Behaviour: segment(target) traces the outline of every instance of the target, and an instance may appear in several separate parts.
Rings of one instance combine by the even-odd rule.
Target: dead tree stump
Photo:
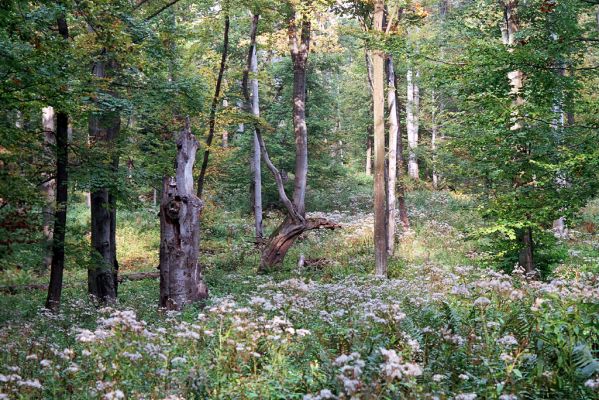
[[[160,306],[170,310],[179,310],[186,305],[206,298],[208,294],[207,288],[203,281],[201,268],[198,262],[200,225],[199,221],[203,203],[194,193],[193,168],[199,141],[192,135],[188,118],[185,129],[181,132],[177,142],[176,171],[176,177],[164,177],[160,211],[161,240],[160,251]]]

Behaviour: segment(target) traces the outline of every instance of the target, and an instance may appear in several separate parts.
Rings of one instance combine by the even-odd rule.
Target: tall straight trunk
[[[59,111],[56,116],[56,132],[55,136],[56,150],[56,197],[55,195],[56,205],[54,208],[54,225],[52,243],[52,249],[50,271],[50,282],[48,288],[48,293],[45,305],[46,308],[56,311],[60,305],[62,288],[65,254],[65,241],[67,212],[68,190],[68,145],[69,119],[67,114],[63,111]],[[65,15],[60,15],[57,20],[58,30],[64,40],[68,40],[69,33]]]
[[[193,166],[194,166],[198,143],[191,130],[188,117],[184,128],[177,139],[176,177],[164,177],[160,213],[161,240],[160,251],[160,295],[159,306],[171,310],[180,310],[186,305],[207,298],[208,290],[203,281],[201,268],[198,262],[200,225],[200,215],[203,204],[194,192]]]
[[[387,276],[387,221],[386,204],[385,181],[385,135],[384,112],[385,99],[384,92],[384,55],[381,50],[377,49],[372,52],[373,74],[373,111],[374,133],[374,233],[375,255],[375,274],[378,276]],[[383,32],[384,4],[384,0],[376,0],[374,7],[374,27],[376,31]]]
[[[333,229],[339,226],[322,218],[305,219],[305,196],[307,179],[308,159],[306,115],[306,77],[311,29],[310,21],[304,16],[299,27],[294,14],[289,23],[289,43],[293,66],[294,81],[293,88],[293,119],[296,149],[294,190],[292,200],[290,200],[285,191],[283,177],[281,173],[274,165],[269,157],[258,125],[255,123],[255,130],[260,146],[263,160],[275,178],[280,199],[287,210],[287,217],[271,235],[262,252],[259,271],[264,272],[281,263],[282,263],[288,250],[302,233],[310,229],[328,228]]]
[[[388,157],[388,161],[387,206],[388,210],[387,241],[388,254],[393,256],[395,249],[396,213],[397,157],[398,138],[400,134],[397,107],[396,90],[395,83],[396,81],[392,56],[388,54],[386,63],[387,75],[387,98],[388,104],[389,126]]]
[[[52,261],[52,253],[53,227],[55,216],[55,206],[56,198],[55,189],[56,183],[55,179],[45,174],[43,174],[44,182],[40,188],[44,197],[45,203],[42,210],[42,228],[44,239],[44,253],[41,269],[42,273],[50,268]],[[54,163],[54,158],[52,155],[56,144],[55,135],[55,125],[54,121],[55,115],[54,109],[51,105],[42,109],[42,125],[44,133],[44,147],[43,151],[45,161]]]
[[[432,167],[432,181],[434,189],[438,189],[439,178],[437,173],[436,162],[437,143],[439,128],[438,124],[437,105],[438,99],[435,95],[435,91],[432,89],[431,94],[432,109],[431,122],[432,126],[431,141]]]
[[[368,126],[367,134],[366,151],[366,160],[365,173],[368,175],[372,175],[372,157],[373,135],[373,126]]]
[[[223,41],[223,48],[218,75],[209,115],[209,130],[206,142],[206,149],[205,149],[198,182],[197,196],[200,198],[202,197],[205,180],[205,176],[208,165],[210,150],[211,145],[214,137],[216,121],[216,113],[220,95],[222,83],[226,66],[228,53],[229,39],[230,18],[227,12],[225,15]]]
[[[68,191],[68,173],[67,169],[68,161],[68,115],[63,112],[57,112],[56,144],[56,204],[54,216],[54,236],[52,241],[51,270],[50,281],[46,303],[46,308],[57,310],[60,304],[64,266],[65,253],[64,246],[66,226]]]
[[[372,175],[372,152],[374,128],[373,124],[369,124],[367,128],[366,151],[366,164],[365,171],[368,176]],[[373,94],[373,81],[372,62],[371,58],[367,49],[365,49],[365,61],[367,70],[368,86],[371,99]]]
[[[522,95],[522,91],[524,78],[524,73],[520,70],[514,70],[507,73],[510,85],[510,95],[512,98],[512,105],[513,109],[512,113],[510,130],[516,132],[522,130],[524,126],[520,113],[520,109],[524,102]],[[508,47],[510,52],[513,51],[513,47],[520,44],[516,39],[516,35],[519,30],[519,23],[517,13],[517,9],[519,0],[502,0],[504,19],[504,23],[502,26],[502,36],[503,44]],[[529,226],[520,230],[519,235],[521,248],[519,256],[519,265],[524,269],[527,274],[534,275],[536,274],[532,233],[532,228]],[[527,220],[531,218],[528,216],[523,216]],[[518,151],[528,152],[529,149]]]
[[[112,190],[107,187],[96,187],[91,191],[91,240],[94,251],[93,264],[88,270],[88,293],[102,303],[115,301],[117,294],[117,282],[118,264],[116,256],[116,199]],[[119,111],[105,110],[98,110],[89,116],[89,132],[90,140],[110,154],[110,164],[106,173],[115,176],[118,168],[118,155],[115,147],[121,124]],[[114,69],[113,62],[98,61],[94,63],[93,73],[98,78],[104,78],[108,76],[107,69]]]
[[[418,71],[415,75],[412,66],[407,72],[407,95],[406,114],[407,124],[408,146],[409,153],[408,158],[408,173],[411,178],[418,180],[419,178],[419,169],[417,156],[416,152],[419,139],[419,100]]]
[[[222,136],[221,145],[223,148],[227,148],[229,144],[229,133],[227,129],[225,127],[222,132]],[[228,106],[228,101],[227,99],[223,99],[222,104],[223,108],[229,107]]]
[[[259,117],[259,97],[257,73],[258,72],[256,43],[257,27],[259,20],[259,15],[257,14],[252,16],[252,22],[250,34],[250,47],[248,53],[247,61],[242,80],[242,91],[245,101],[245,109],[251,112],[254,117]],[[250,191],[252,210],[254,215],[255,227],[255,235],[256,243],[260,243],[263,238],[262,188],[261,173],[261,161],[260,163],[261,151],[258,136],[256,132],[258,128],[253,129],[253,138],[250,162],[250,168],[252,176]],[[249,86],[251,80],[251,96]],[[250,72],[253,76],[249,79]]]
[[[410,229],[409,219],[407,209],[405,198],[405,182],[407,167],[404,154],[404,149],[401,125],[401,112],[402,108],[400,102],[400,98],[398,92],[397,74],[395,72],[395,89],[396,93],[395,97],[397,105],[396,106],[398,125],[397,156],[397,170],[396,174],[398,183],[397,188],[397,202],[400,221],[404,232]]]

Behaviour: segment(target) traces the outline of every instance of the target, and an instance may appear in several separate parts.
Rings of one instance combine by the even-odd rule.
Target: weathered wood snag
[[[207,288],[202,279],[201,267],[198,262],[200,225],[199,220],[203,204],[199,197],[194,193],[193,170],[198,145],[198,141],[192,133],[188,118],[185,128],[181,133],[177,141],[176,177],[164,177],[160,213],[161,240],[160,251],[160,306],[170,310],[180,310],[183,306],[206,298],[208,294]]]

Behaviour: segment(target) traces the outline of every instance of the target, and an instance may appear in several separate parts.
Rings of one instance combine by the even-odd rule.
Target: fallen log
[[[0,286],[0,293],[6,293],[12,295],[16,294],[19,292],[30,290],[48,290],[48,284],[27,284],[25,285],[12,285]],[[141,272],[139,273],[135,273],[120,275],[118,279],[120,283],[127,281],[136,281],[148,279],[156,279],[160,276],[159,272]],[[71,288],[77,285],[65,285],[64,288]]]

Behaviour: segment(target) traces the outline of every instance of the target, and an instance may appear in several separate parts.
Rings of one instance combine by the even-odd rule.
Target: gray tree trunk
[[[288,250],[298,237],[307,230],[323,228],[333,229],[340,226],[324,219],[305,219],[305,196],[307,179],[308,159],[306,115],[306,78],[311,29],[310,21],[304,16],[299,27],[294,13],[289,22],[289,43],[293,64],[294,79],[293,92],[293,118],[296,148],[294,189],[292,202],[285,192],[283,177],[281,173],[270,160],[259,128],[256,123],[256,132],[260,145],[263,160],[275,178],[280,199],[287,210],[287,217],[269,238],[262,252],[259,271],[264,272],[283,262],[285,256]]]
[[[43,176],[44,182],[40,188],[44,197],[45,203],[42,210],[42,229],[45,242],[44,247],[44,254],[41,269],[41,271],[47,271],[50,267],[52,263],[52,251],[53,229],[55,213],[55,189],[56,183],[55,179],[50,179],[50,175],[44,174]],[[43,152],[45,161],[54,165],[54,146],[56,145],[55,134],[55,115],[53,107],[49,106],[42,109],[42,125],[44,133],[44,148]]]
[[[408,156],[408,173],[411,178],[418,180],[419,178],[419,169],[417,155],[416,153],[419,139],[419,89],[418,80],[419,74],[417,71],[414,75],[413,68],[409,68],[407,74],[407,97],[406,112],[407,124],[408,146],[409,155]]]
[[[387,55],[387,94],[389,121],[388,163],[387,206],[388,210],[387,237],[387,246],[389,255],[393,255],[395,250],[396,214],[396,200],[397,170],[397,157],[398,137],[400,136],[395,83],[396,81],[393,62],[391,55]]]
[[[519,70],[513,70],[508,73],[508,77],[510,85],[510,95],[513,99],[512,103],[513,107],[510,130],[517,131],[523,129],[524,125],[520,113],[520,109],[524,102],[522,95],[522,91],[524,78],[524,73]],[[518,0],[503,0],[504,23],[501,28],[503,44],[511,51],[514,46],[519,44],[516,39],[516,35],[519,30],[519,22],[517,12]],[[536,270],[535,266],[532,228],[526,227],[519,232],[519,236],[521,243],[521,248],[519,256],[519,264],[525,271],[528,275],[536,275]]]
[[[384,89],[384,55],[382,51],[378,49],[372,52],[373,76],[373,109],[374,131],[374,227],[375,261],[375,274],[378,276],[387,276],[387,223],[386,202],[385,179],[385,134],[384,111],[385,100]],[[383,32],[384,4],[384,0],[376,0],[374,7],[374,29],[379,32]]]
[[[115,301],[117,294],[117,284],[118,264],[116,254],[116,197],[108,187],[95,187],[91,193],[91,240],[94,251],[92,265],[88,270],[88,293],[102,303]],[[121,124],[119,111],[111,111],[99,110],[89,116],[89,132],[90,140],[98,146],[103,146],[104,150],[110,154],[110,165],[106,175],[116,174],[118,167],[118,154],[115,147]],[[103,78],[107,77],[105,61],[99,61],[94,64],[93,72],[96,77]],[[113,67],[109,61],[109,69]]]
[[[242,86],[247,105],[253,116],[257,118],[260,117],[259,104],[258,68],[256,43],[257,27],[259,19],[259,15],[257,14],[252,16],[252,23],[250,35],[250,48],[248,54],[248,61],[244,75]],[[261,153],[259,140],[255,128],[253,131],[253,141],[250,162],[250,166],[252,177],[252,182],[250,186],[252,209],[254,215],[255,227],[255,235],[256,243],[262,242],[263,236],[262,186],[261,173]],[[248,80],[251,81],[251,96],[248,87]],[[250,72],[252,75],[251,80],[249,77]]]
[[[180,310],[186,305],[207,298],[208,290],[203,281],[202,272],[198,260],[199,251],[200,215],[203,205],[202,201],[194,193],[193,167],[194,166],[198,143],[190,128],[189,119],[187,119],[185,129],[181,132],[177,141],[176,177],[164,177],[160,213],[161,238],[160,251],[160,306],[169,310]]]
[[[432,181],[434,189],[438,189],[439,181],[439,177],[437,173],[436,160],[438,134],[439,130],[437,109],[438,99],[435,94],[435,90],[431,90],[431,95],[432,109],[431,122],[432,126],[431,141],[432,167]]]

